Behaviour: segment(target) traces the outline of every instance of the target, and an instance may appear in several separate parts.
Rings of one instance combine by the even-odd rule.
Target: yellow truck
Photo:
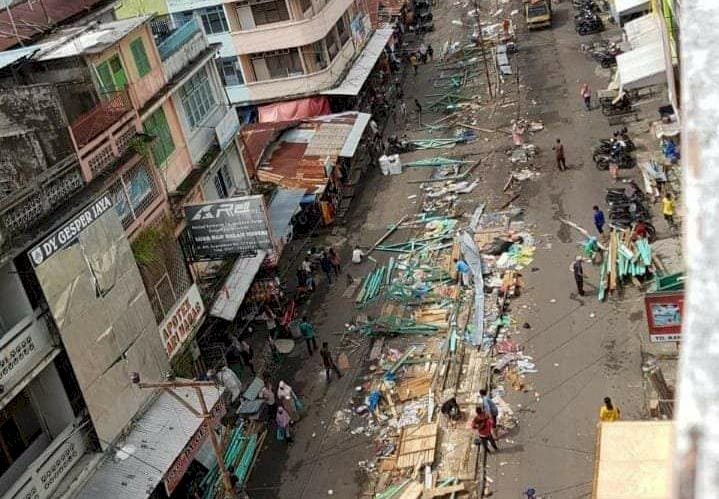
[[[551,0],[524,0],[525,19],[529,30],[535,29],[539,29],[547,27],[551,27],[552,10],[551,9]]]

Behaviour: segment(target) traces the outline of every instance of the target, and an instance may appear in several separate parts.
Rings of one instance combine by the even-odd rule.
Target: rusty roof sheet
[[[42,2],[22,1],[8,8],[0,10],[0,24],[1,28],[0,43],[0,50],[4,50],[20,44],[29,42],[41,35],[49,32],[62,23],[83,14],[89,13],[96,8],[111,3],[107,0],[43,0]]]

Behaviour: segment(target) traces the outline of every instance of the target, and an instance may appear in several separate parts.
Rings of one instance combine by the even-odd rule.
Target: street
[[[489,113],[492,101],[487,99],[477,125],[488,129],[507,128],[516,116],[544,122],[544,130],[524,138],[538,147],[538,156],[532,159],[538,178],[522,181],[520,194],[513,204],[524,209],[526,221],[535,236],[535,260],[522,273],[525,284],[520,297],[512,300],[508,311],[515,323],[529,325],[512,338],[523,346],[524,353],[532,357],[538,373],[527,375],[525,389],[517,392],[500,379],[496,381],[519,421],[518,428],[498,441],[500,451],[487,457],[487,491],[497,498],[520,498],[529,486],[544,498],[576,498],[591,495],[597,416],[604,397],[609,396],[620,406],[623,419],[640,419],[646,406],[641,367],[641,334],[646,334],[642,295],[631,287],[601,303],[596,297],[598,268],[585,264],[587,296],[578,296],[569,266],[579,252],[580,234],[559,221],[568,218],[588,229],[592,227],[592,205],[603,205],[606,186],[614,185],[608,173],[596,169],[590,156],[593,145],[601,138],[610,137],[612,129],[598,109],[584,111],[579,93],[580,84],[587,81],[594,90],[606,87],[610,73],[578,50],[593,36],[580,38],[573,29],[571,2],[556,5],[552,29],[528,33],[520,15],[513,15],[519,52],[512,57],[519,71],[518,85],[512,76],[502,84],[501,104]],[[309,357],[304,344],[298,344],[282,369],[309,409],[295,428],[295,443],[289,447],[269,436],[246,489],[251,498],[279,498],[357,497],[368,491],[367,475],[357,463],[373,460],[373,438],[336,421],[337,412],[348,407],[357,387],[367,380],[368,337],[356,335],[349,356],[350,368],[342,379],[326,384],[319,354]],[[408,169],[400,176],[383,176],[373,167],[353,204],[346,224],[315,240],[312,245],[340,247],[345,272],[359,279],[372,267],[368,261],[356,267],[348,262],[353,246],[369,247],[400,217],[420,210],[417,181],[429,176],[429,169]],[[473,174],[481,181],[477,189],[461,198],[460,205],[468,216],[480,202],[497,211],[508,199],[502,188],[510,172],[517,169],[504,152],[512,146],[508,133],[479,134],[478,141],[457,147],[451,154],[483,160]],[[327,341],[337,353],[348,347],[340,345],[346,325],[357,316],[352,296],[347,296],[344,276],[329,287],[322,283],[308,311],[322,341]],[[422,102],[435,76],[435,64],[420,65],[418,77],[406,73],[404,91],[409,111],[416,96]],[[439,48],[457,27],[451,24],[462,8],[441,4],[433,9],[437,30],[424,38]],[[552,147],[558,137],[565,146],[568,171],[556,169]],[[417,117],[410,112],[405,130],[411,138],[427,136],[414,125]],[[402,155],[403,162],[436,155],[436,151],[420,151]],[[406,125],[389,121],[385,135]],[[425,109],[424,123],[441,118]],[[516,0],[503,8],[506,13],[521,6]],[[656,225],[661,238],[667,235],[664,223]],[[378,252],[373,256],[383,262],[389,256]],[[622,170],[624,176],[639,175],[633,170]]]

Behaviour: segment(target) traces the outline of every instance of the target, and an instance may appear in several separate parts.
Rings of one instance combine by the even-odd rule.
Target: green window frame
[[[137,70],[140,77],[143,77],[151,71],[151,66],[143,43],[142,38],[138,38],[130,43],[130,47]]]
[[[107,93],[122,90],[127,84],[127,78],[119,56],[116,54],[95,67],[97,76],[100,84],[102,93]]]
[[[215,108],[216,102],[206,68],[202,68],[185,83],[180,90],[180,96],[181,100],[189,126],[193,130],[200,126],[203,121]]]
[[[155,136],[155,140],[152,144],[151,149],[156,166],[161,166],[175,150],[175,146],[169,126],[163,109],[161,108],[156,111],[147,119],[143,125],[145,132]]]

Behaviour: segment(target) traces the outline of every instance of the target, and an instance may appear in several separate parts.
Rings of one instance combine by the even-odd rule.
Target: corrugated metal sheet
[[[474,279],[474,301],[473,316],[474,332],[468,339],[472,345],[477,346],[481,344],[484,336],[484,317],[485,313],[484,306],[484,286],[481,254],[471,234],[467,232],[462,232],[459,238],[461,250],[465,260],[472,272]]]
[[[214,303],[210,312],[211,316],[224,319],[231,322],[235,317],[254,278],[267,254],[265,250],[258,250],[257,255],[250,258],[238,258],[234,265],[223,286],[218,293]]]
[[[299,205],[305,193],[305,189],[278,189],[271,201],[269,208],[269,217],[272,228],[272,232],[275,238],[282,239],[289,235],[291,217],[299,210]]]
[[[339,154],[340,157],[353,157],[366,128],[371,118],[371,115],[366,113],[358,113],[354,124]]]
[[[372,37],[367,43],[362,52],[355,62],[345,78],[339,86],[335,88],[321,92],[321,94],[328,95],[345,95],[354,96],[358,95],[367,78],[374,67],[379,57],[393,33],[393,28],[381,28],[376,30]]]
[[[40,49],[40,47],[36,46],[32,46],[28,47],[25,47],[18,49],[0,52],[0,68],[3,68],[27,56]]]
[[[0,50],[4,50],[19,44],[20,41],[25,42],[44,33],[49,32],[64,21],[84,13],[88,13],[99,6],[111,3],[107,0],[43,0],[41,4],[27,1],[18,3],[8,9],[1,9],[0,14],[0,23],[3,27],[3,33],[0,37]]]
[[[164,391],[135,423],[125,440],[114,445],[103,459],[93,474],[74,497],[78,499],[118,498],[129,499],[146,499],[162,480],[171,465],[200,426],[203,420],[189,412],[182,404]],[[177,388],[176,393],[199,410],[200,404],[194,388]],[[202,391],[208,408],[213,408],[221,396],[219,390],[213,387],[203,387]]]

